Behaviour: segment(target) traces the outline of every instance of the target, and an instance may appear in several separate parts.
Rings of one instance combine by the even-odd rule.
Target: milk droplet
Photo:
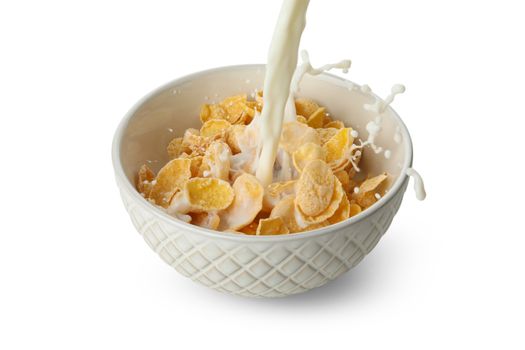
[[[384,153],[384,155],[386,159],[390,159],[391,157],[391,151],[389,150],[385,150]]]
[[[423,180],[419,173],[414,169],[413,168],[409,168],[406,170],[406,174],[411,177],[412,177],[414,184],[414,189],[416,196],[417,199],[423,201],[426,197],[426,193]]]

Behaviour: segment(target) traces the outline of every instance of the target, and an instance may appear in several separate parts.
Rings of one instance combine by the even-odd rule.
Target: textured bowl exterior
[[[407,180],[389,201],[365,218],[348,226],[341,226],[324,234],[314,236],[303,234],[295,234],[292,239],[267,242],[235,240],[216,232],[216,237],[204,236],[189,228],[181,227],[172,220],[159,217],[141,203],[128,192],[128,188],[117,179],[123,201],[134,225],[147,243],[164,261],[183,275],[204,285],[222,292],[249,297],[282,297],[303,292],[320,286],[338,277],[355,266],[372,250],[391,224],[392,220],[400,206],[407,184]]]

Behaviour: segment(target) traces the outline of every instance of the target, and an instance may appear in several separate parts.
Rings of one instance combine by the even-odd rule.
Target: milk
[[[260,152],[256,176],[264,188],[272,182],[274,164],[281,133],[285,107],[289,94],[291,80],[297,65],[298,50],[301,36],[306,24],[305,17],[309,0],[284,0],[274,32],[268,55],[263,93],[264,99],[264,105],[261,116],[260,133],[261,138],[260,145]]]

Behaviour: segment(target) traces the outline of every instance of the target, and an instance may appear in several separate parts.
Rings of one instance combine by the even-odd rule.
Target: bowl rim
[[[385,196],[358,215],[338,223],[314,230],[283,235],[260,236],[218,231],[204,228],[178,220],[144,199],[135,188],[134,184],[129,181],[122,166],[120,150],[124,132],[138,109],[151,98],[168,89],[208,74],[223,71],[231,71],[247,69],[260,69],[265,70],[266,64],[244,64],[223,66],[200,71],[174,79],[150,91],[131,107],[119,123],[114,135],[112,145],[112,162],[115,174],[120,190],[125,190],[134,202],[168,225],[173,225],[182,230],[215,239],[221,239],[246,243],[250,242],[267,243],[310,238],[320,236],[344,229],[348,229],[352,226],[364,220],[385,206],[390,202],[409,180],[406,170],[412,165],[413,155],[413,147],[409,131],[402,119],[392,107],[388,107],[399,125],[403,139],[405,154],[403,165],[399,176]],[[359,87],[360,85],[339,76],[325,72],[313,78],[318,79],[328,78],[338,80],[343,83],[350,84]],[[374,94],[376,98],[380,97]]]

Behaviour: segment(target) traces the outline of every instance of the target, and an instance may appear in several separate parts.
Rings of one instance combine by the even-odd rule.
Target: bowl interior
[[[158,89],[139,102],[130,112],[121,129],[120,160],[124,172],[128,180],[134,185],[136,172],[142,164],[148,163],[153,170],[157,171],[168,161],[166,147],[172,138],[181,136],[188,127],[200,128],[199,112],[202,104],[217,102],[228,96],[243,93],[251,94],[255,89],[262,89],[264,76],[264,65],[250,65],[221,68],[194,74],[172,82]],[[302,82],[299,97],[308,97],[325,106],[335,119],[339,119],[359,132],[360,138],[367,139],[366,125],[375,115],[365,110],[362,104],[373,103],[373,98],[369,95],[362,93],[358,88],[350,89],[351,84],[343,79],[327,74],[316,76],[305,76]],[[384,114],[382,130],[376,139],[376,144],[392,151],[390,159],[386,159],[383,154],[375,154],[371,149],[366,149],[360,166],[364,175],[375,175],[383,171],[390,173],[395,181],[401,173],[411,162],[411,151],[410,138],[406,129],[402,122],[390,107]],[[393,140],[397,128],[401,137],[401,143]]]

